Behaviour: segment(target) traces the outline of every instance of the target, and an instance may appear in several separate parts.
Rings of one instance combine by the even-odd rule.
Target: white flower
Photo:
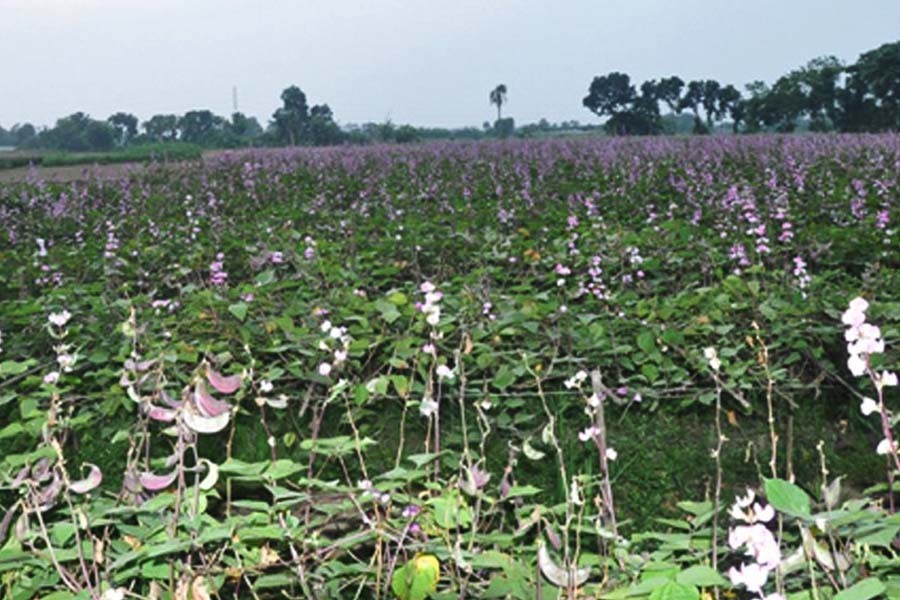
[[[864,313],[869,307],[869,303],[864,299],[860,297],[857,297],[850,302],[849,305],[850,310]]]
[[[883,439],[877,446],[876,453],[880,455],[886,455],[891,452],[891,442],[887,439]],[[895,441],[893,444],[893,450],[896,451],[897,449],[897,444]]]
[[[331,330],[332,326],[332,324],[328,319],[321,324],[320,328],[323,333],[327,333]]]
[[[746,587],[749,592],[760,593],[767,580],[769,574],[769,570],[755,563],[741,565],[739,570],[733,567],[730,569],[728,574],[733,586],[742,585]]]
[[[894,387],[898,386],[898,378],[896,373],[884,371],[880,375],[878,380],[876,383],[877,387],[880,389],[884,387]]]
[[[865,397],[862,401],[860,407],[861,412],[864,416],[868,416],[873,413],[880,412],[880,408],[877,402],[871,398]]]
[[[588,396],[587,403],[591,408],[598,408],[601,403],[600,399],[598,395],[593,392],[589,398]]]
[[[266,380],[262,380],[260,383],[259,388],[262,393],[270,393],[273,389],[273,385],[270,381]]]
[[[75,357],[69,354],[61,354],[57,356],[57,361],[62,370],[66,372],[71,372],[73,366],[75,362]]]
[[[326,362],[324,362],[319,365],[318,370],[319,375],[326,377],[331,373],[332,369],[332,365]]]
[[[56,371],[52,371],[43,377],[43,382],[48,385],[55,384],[59,379],[60,373]]]
[[[854,328],[859,326],[865,323],[865,315],[863,312],[854,310],[852,308],[842,313],[842,322],[847,325]]]
[[[610,447],[606,449],[606,458],[610,461],[615,461],[618,455],[617,451],[614,448]]]
[[[453,370],[448,367],[444,364],[437,366],[436,373],[440,379],[446,379],[451,380],[454,378],[454,374]]]
[[[866,361],[856,354],[852,354],[848,359],[847,364],[848,368],[854,376],[862,376],[866,371]]]
[[[57,313],[51,313],[48,318],[49,322],[54,325],[61,328],[69,321],[72,315],[66,310],[61,311],[63,312]]]
[[[433,398],[429,397],[425,397],[421,402],[419,407],[419,411],[422,416],[426,417],[430,417],[436,412],[438,408],[438,404]]]
[[[105,591],[101,597],[101,600],[124,600],[126,591],[126,589],[122,587],[117,588],[111,588]]]
[[[583,370],[579,370],[574,376],[568,379],[564,382],[564,386],[568,389],[576,388],[580,388],[581,384],[585,381],[587,377],[587,373]]]
[[[715,371],[719,370],[721,366],[721,362],[717,355],[716,349],[712,347],[708,347],[704,349],[704,355],[708,362],[710,367]]]
[[[420,285],[420,289],[422,293],[428,294],[432,292],[436,289],[433,283],[426,281]]]
[[[579,431],[578,437],[581,442],[586,442],[592,439],[599,434],[599,430],[596,426],[591,426],[580,432]]]

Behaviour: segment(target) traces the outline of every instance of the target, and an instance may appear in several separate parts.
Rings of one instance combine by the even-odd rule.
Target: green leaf
[[[729,584],[717,571],[706,565],[696,565],[680,572],[676,577],[676,581],[681,584],[700,587],[725,586]]]
[[[411,560],[405,565],[394,572],[392,579],[392,589],[398,600],[423,600],[436,590],[438,581],[440,577],[440,565],[434,555],[422,555]]]
[[[7,361],[0,362],[0,376],[11,376],[18,375],[25,372],[36,361],[30,360],[19,362],[9,360]]]
[[[380,299],[375,302],[375,307],[381,314],[382,319],[389,324],[394,322],[401,317],[401,314],[397,308],[397,305],[385,299]]]
[[[229,305],[228,310],[231,314],[235,316],[238,320],[242,322],[245,320],[248,310],[248,305],[244,302],[240,302],[233,304]]]
[[[501,366],[494,375],[492,383],[498,390],[504,390],[514,382],[516,377],[514,372],[506,366]]]
[[[696,587],[690,585],[686,585],[676,582],[669,582],[656,588],[650,593],[649,600],[699,600],[700,596],[699,591]]]
[[[781,479],[765,479],[765,488],[766,496],[770,504],[777,510],[792,516],[809,517],[811,512],[810,499],[806,493],[797,485]]]
[[[536,495],[542,492],[542,489],[531,485],[526,485],[522,486],[511,486],[506,498],[509,499],[517,497],[530,496]]]
[[[835,596],[833,600],[868,600],[877,596],[885,592],[886,588],[884,584],[877,578],[867,578],[842,591]]]
[[[652,353],[656,348],[653,334],[649,331],[644,330],[637,337],[637,345],[642,351],[648,354]]]

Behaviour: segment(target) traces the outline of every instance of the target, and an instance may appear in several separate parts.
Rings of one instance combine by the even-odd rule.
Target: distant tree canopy
[[[639,135],[658,134],[665,130],[660,111],[661,103],[677,116],[688,110],[693,118],[693,134],[708,134],[727,119],[733,132],[758,132],[763,131],[792,132],[801,127],[813,131],[867,132],[900,130],[900,41],[886,44],[861,55],[855,64],[846,66],[833,56],[817,58],[777,79],[771,86],[759,81],[746,85],[746,97],[735,86],[710,79],[685,82],[677,76],[643,82],[638,89],[626,73],[614,72],[593,78],[583,102],[584,107],[605,120],[604,127],[612,135]]]
[[[733,133],[813,131],[865,132],[900,131],[900,41],[885,44],[862,54],[854,64],[846,65],[834,56],[823,56],[785,74],[770,84],[757,80],[746,85],[743,94],[737,87],[711,79],[684,80],[676,75],[636,83],[627,73],[616,71],[592,78],[582,105],[603,120],[602,127],[610,135],[655,135],[665,133],[706,134],[730,129]],[[202,108],[178,114],[157,114],[142,122],[133,114],[120,111],[101,121],[81,112],[59,119],[53,127],[38,129],[28,122],[0,129],[0,146],[76,151],[106,151],[138,144],[187,142],[206,147],[225,148],[260,145],[327,145],[343,143],[407,143],[427,139],[462,139],[580,133],[599,126],[539,123],[517,127],[512,118],[502,116],[509,88],[502,83],[489,90],[488,102],[498,110],[495,122],[485,121],[482,128],[444,129],[395,125],[389,122],[340,127],[328,103],[311,105],[302,89],[294,84],[281,91],[280,103],[265,128],[254,118],[235,111],[229,119]]]
[[[342,142],[342,132],[334,120],[333,113],[327,104],[315,105],[310,108],[305,94],[298,86],[290,86],[281,93],[282,106],[274,112],[270,126],[270,133],[275,142],[292,146],[305,144],[314,145],[324,145]]]
[[[81,111],[57,120],[54,127],[29,136],[17,145],[62,150],[73,152],[96,151],[104,151],[112,149],[116,143],[116,129],[106,121],[97,121]]]

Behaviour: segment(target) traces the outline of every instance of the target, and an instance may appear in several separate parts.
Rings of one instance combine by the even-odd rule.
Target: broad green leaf
[[[668,582],[656,588],[650,593],[649,600],[699,600],[700,596],[699,591],[696,587],[676,582]]]
[[[876,597],[885,592],[886,588],[884,584],[877,578],[870,577],[861,581],[837,594],[833,600],[868,600]]]
[[[248,310],[248,305],[244,302],[239,302],[228,306],[228,311],[233,315],[240,321],[242,322],[245,320]]]
[[[777,510],[792,516],[809,517],[811,510],[809,496],[797,485],[781,479],[765,479],[765,491],[768,502]]]

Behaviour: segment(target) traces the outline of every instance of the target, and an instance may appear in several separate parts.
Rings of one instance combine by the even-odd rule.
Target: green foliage
[[[896,141],[818,138],[757,140],[550,142],[253,152],[137,173],[114,183],[90,178],[76,184],[26,182],[0,187],[11,238],[0,237],[0,522],[0,596],[102,595],[104,589],[124,587],[136,595],[298,597],[513,597],[694,598],[735,593],[726,574],[748,558],[728,545],[731,498],[749,487],[776,509],[785,568],[781,578],[787,597],[807,597],[814,580],[822,596],[877,597],[896,589],[898,517],[880,507],[887,488],[867,488],[885,476],[878,424],[863,418],[850,392],[873,393],[843,376],[846,349],[839,320],[849,298],[865,294],[888,342],[897,338],[900,310],[887,291],[898,285],[897,252],[874,222],[885,198],[867,194],[861,218],[847,213],[857,177],[895,190]],[[761,219],[777,232],[779,208],[791,216],[794,237],[737,265],[731,246],[747,241],[746,206],[732,201],[754,197]],[[771,385],[779,445],[772,476],[767,392]],[[607,467],[599,460],[594,405],[602,395]],[[813,279],[801,287],[793,270],[796,256],[806,257]],[[716,405],[726,440],[716,472]],[[876,366],[893,370],[897,349],[889,347]],[[72,316],[62,327],[47,321],[65,308]],[[616,521],[607,509],[607,485],[614,492]],[[703,350],[710,346],[721,363],[714,371]],[[822,462],[841,479],[823,483]],[[91,488],[94,464],[103,480]]]

